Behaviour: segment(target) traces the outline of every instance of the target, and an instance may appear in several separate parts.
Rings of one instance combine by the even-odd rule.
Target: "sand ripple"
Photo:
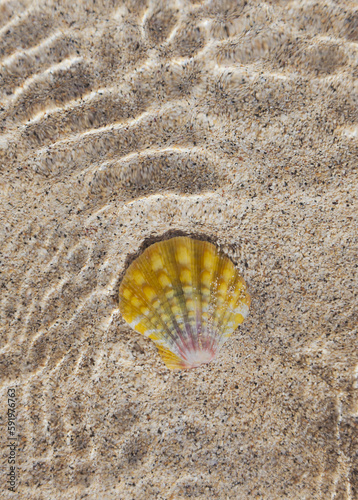
[[[2,402],[9,386],[18,386],[19,494],[23,498],[218,498],[358,498],[357,419],[357,355],[356,286],[358,78],[358,13],[355,2],[258,1],[170,1],[32,2],[16,0],[0,4],[0,76],[1,262],[2,270],[0,367]],[[224,347],[217,361],[205,368],[179,374],[168,372],[158,358],[154,346],[127,328],[117,310],[117,289],[127,263],[150,241],[176,233],[204,236],[224,248],[242,271],[253,295],[252,316]]]

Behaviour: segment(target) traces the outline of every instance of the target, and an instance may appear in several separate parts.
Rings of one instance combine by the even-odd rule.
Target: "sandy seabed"
[[[358,117],[358,10],[356,1],[144,1],[45,1],[12,0],[0,2],[1,322],[1,498],[42,499],[164,499],[358,499],[357,197]],[[253,298],[250,316],[224,346],[214,362],[194,370],[173,372],[164,366],[153,343],[129,329],[118,311],[118,287],[128,262],[150,243],[179,233],[211,240],[232,258],[248,284]],[[16,494],[9,491],[10,456],[8,420],[9,389],[16,389]]]

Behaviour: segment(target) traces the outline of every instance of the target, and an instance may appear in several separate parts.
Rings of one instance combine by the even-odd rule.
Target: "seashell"
[[[229,259],[221,254],[213,244],[185,237],[177,237],[151,245],[128,268],[119,289],[119,308],[125,321],[135,330],[154,341],[163,360],[168,368],[173,369],[193,368],[209,362],[214,358],[222,345],[248,314],[251,300],[245,282]]]

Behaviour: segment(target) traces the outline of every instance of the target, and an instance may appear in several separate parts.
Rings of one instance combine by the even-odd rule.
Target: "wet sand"
[[[189,2],[171,1],[32,2],[15,0],[0,4],[0,25],[1,311],[1,419],[6,422],[8,388],[16,389],[16,492],[20,499],[254,499],[358,499],[358,403],[357,280],[358,10],[354,1]],[[253,298],[250,315],[208,366],[176,373],[165,368],[152,342],[129,329],[118,311],[118,286],[128,263],[150,243],[180,233],[213,241],[234,261],[248,285]],[[9,451],[6,427],[1,437],[3,498],[16,498],[6,487]]]

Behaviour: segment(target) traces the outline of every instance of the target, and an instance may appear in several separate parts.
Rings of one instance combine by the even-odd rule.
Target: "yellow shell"
[[[221,254],[213,244],[185,237],[176,237],[152,245],[143,252],[128,268],[119,289],[119,308],[125,321],[135,330],[154,341],[165,364],[171,369],[193,368],[209,362],[214,358],[221,346],[248,314],[251,300],[245,282],[229,259]]]

